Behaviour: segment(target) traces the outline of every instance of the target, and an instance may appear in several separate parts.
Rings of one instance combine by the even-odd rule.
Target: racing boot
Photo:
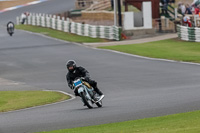
[[[99,93],[99,97],[98,101],[100,101],[106,96],[98,89],[97,85],[94,89],[97,93],[98,95]]]

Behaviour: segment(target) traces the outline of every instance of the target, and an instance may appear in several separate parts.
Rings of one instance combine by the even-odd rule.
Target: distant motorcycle
[[[8,22],[7,27],[7,31],[10,36],[12,36],[14,34],[14,30],[15,26],[13,22],[9,21],[11,22]]]
[[[82,98],[82,102],[90,109],[93,108],[93,104],[95,104],[99,107],[102,107],[102,99],[100,99],[100,97],[89,84],[88,82],[87,84],[86,80],[85,82],[83,78],[77,78],[73,81],[73,85],[76,92],[77,91],[81,98]]]

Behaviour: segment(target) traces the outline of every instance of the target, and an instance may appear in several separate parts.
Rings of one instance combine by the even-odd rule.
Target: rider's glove
[[[89,81],[91,79],[88,77],[84,77],[86,81]]]

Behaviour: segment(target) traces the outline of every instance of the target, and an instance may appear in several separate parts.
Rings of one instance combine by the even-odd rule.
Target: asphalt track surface
[[[51,105],[16,111],[4,113],[0,113],[0,133],[24,133],[53,130],[100,124],[139,119],[149,117],[159,116],[196,110],[200,110],[200,76],[199,65],[186,64],[178,62],[163,61],[140,58],[108,51],[89,48],[68,42],[60,41],[38,35],[17,30],[13,37],[9,37],[5,30],[5,22],[11,20],[24,11],[52,13],[63,9],[63,5],[71,5],[65,9],[73,7],[73,0],[51,0],[53,1],[42,3],[37,5],[31,6],[0,14],[0,78],[6,79],[24,84],[30,87],[20,88],[20,85],[15,88],[5,88],[1,86],[0,90],[42,90],[46,89],[51,90],[60,90],[70,93],[74,93],[66,86],[65,75],[66,73],[65,62],[70,59],[76,60],[77,64],[87,68],[93,79],[97,80],[99,86],[106,96],[103,102],[103,108],[88,109],[83,106],[79,98],[73,100]]]

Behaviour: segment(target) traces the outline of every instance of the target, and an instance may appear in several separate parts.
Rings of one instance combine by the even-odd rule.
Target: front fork
[[[94,103],[96,102],[94,100],[86,89],[86,88],[83,87],[83,86],[79,88],[78,89],[79,96],[81,93],[84,93],[87,99],[93,102]],[[90,90],[92,91],[94,90]],[[95,92],[91,92],[93,93]],[[93,94],[93,95],[94,95],[95,94]]]

